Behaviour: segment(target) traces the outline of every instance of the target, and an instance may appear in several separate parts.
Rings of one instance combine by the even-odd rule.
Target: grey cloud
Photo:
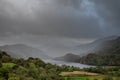
[[[102,17],[110,24],[115,27],[119,27],[120,23],[119,25],[120,21],[120,14],[119,16],[120,12],[120,0],[94,0],[92,1],[96,2],[97,6],[98,5],[97,7],[99,8],[97,8],[99,13],[101,16]]]
[[[120,21],[120,15],[119,17],[120,11],[120,1],[118,0],[0,0],[0,45],[17,43],[21,43],[31,45],[40,49],[41,49],[50,55],[52,54],[52,55],[56,56],[64,54],[68,52],[76,52],[73,50],[74,51],[70,50],[77,45],[91,42],[100,37],[115,35],[120,35],[120,27],[119,29]],[[57,55],[54,54],[58,53],[57,54]]]
[[[80,3],[83,1],[81,0],[53,0],[56,2],[60,4],[62,4],[62,6],[68,6],[72,7],[76,9],[79,9],[80,7]]]
[[[118,26],[119,24],[119,12],[120,14],[119,7],[119,0],[117,0],[113,2],[113,0],[99,0],[101,1],[95,0],[91,0],[93,1],[88,0],[84,0],[86,3],[82,10],[81,7],[83,0],[43,0],[45,1],[39,0],[26,0],[28,2],[27,6],[25,7],[25,4],[22,4],[25,0],[19,0],[18,2],[14,1],[15,0],[10,1],[6,0],[7,1],[1,0],[0,3],[0,22],[1,26],[0,35],[6,36],[5,35],[22,34],[26,33],[24,34],[45,35],[51,35],[67,37],[78,38],[94,38],[110,35],[118,34],[120,29],[112,27],[108,27],[111,25],[112,26]],[[104,22],[105,24],[106,25],[102,25],[103,31],[101,28],[100,21]],[[22,9],[23,7],[20,5],[23,5],[24,7],[24,9]],[[92,11],[88,10],[92,8]],[[94,4],[96,6],[91,6]]]

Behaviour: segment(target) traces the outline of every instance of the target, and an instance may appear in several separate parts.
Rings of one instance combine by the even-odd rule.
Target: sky
[[[65,54],[70,51],[70,49],[78,45],[83,44],[89,43],[99,38],[106,37],[106,36],[119,35],[120,33],[120,26],[119,28],[120,22],[120,15],[119,17],[120,11],[120,0],[0,0],[0,45],[10,44],[21,43],[30,45],[35,47],[41,49],[49,55],[53,55],[58,56]]]

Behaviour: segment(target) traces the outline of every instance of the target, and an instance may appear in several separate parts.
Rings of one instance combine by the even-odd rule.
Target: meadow
[[[102,78],[98,77],[64,77],[64,80],[120,80],[120,78],[116,77],[105,77],[107,78],[101,77]]]
[[[71,72],[62,72],[60,75],[64,76],[64,80],[120,80],[120,77],[118,77],[106,75],[95,73],[88,72],[82,71],[75,71]]]

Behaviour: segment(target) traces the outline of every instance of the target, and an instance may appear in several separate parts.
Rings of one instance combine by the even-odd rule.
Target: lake
[[[44,62],[49,63],[55,64],[60,66],[63,65],[72,66],[82,68],[94,67],[92,66],[83,64],[71,62],[59,61],[54,60],[50,59],[46,60],[48,59],[43,59]]]

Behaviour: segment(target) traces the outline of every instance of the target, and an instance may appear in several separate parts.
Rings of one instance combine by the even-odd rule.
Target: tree
[[[11,77],[7,80],[21,80],[17,77]]]
[[[31,76],[36,79],[39,79],[39,74],[38,67],[37,69],[34,63],[29,63],[29,71],[28,72],[29,76]]]

